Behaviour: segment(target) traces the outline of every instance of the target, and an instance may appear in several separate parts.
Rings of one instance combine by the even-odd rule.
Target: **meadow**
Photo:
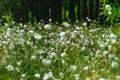
[[[51,22],[47,23],[41,22],[32,24],[30,23],[25,24],[21,23],[17,23],[13,21],[9,23],[0,24],[0,80],[120,80],[120,31],[120,27],[108,26],[104,27],[97,24],[98,23],[90,22],[82,22],[76,21],[74,24],[69,22],[62,22],[62,24],[58,25],[59,24],[54,24]]]

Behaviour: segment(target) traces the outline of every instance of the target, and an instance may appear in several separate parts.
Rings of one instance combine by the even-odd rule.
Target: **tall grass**
[[[33,25],[29,23],[28,24],[16,23],[13,21],[10,23],[5,23],[0,25],[0,80],[120,80],[120,48],[120,37],[114,32],[113,28],[107,27],[109,28],[99,27],[93,27],[97,24],[92,23],[89,25],[85,22],[81,23],[77,22],[73,24],[71,24],[67,22],[63,22],[60,26],[60,28],[57,24],[53,24],[51,23],[45,24],[42,22],[34,24]]]

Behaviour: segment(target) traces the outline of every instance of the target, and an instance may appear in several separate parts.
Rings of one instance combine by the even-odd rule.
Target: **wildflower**
[[[49,53],[50,58],[52,58],[56,56],[56,53],[54,52],[50,52],[52,53]]]
[[[14,71],[14,67],[11,65],[9,65],[5,68],[9,71]]]
[[[17,67],[14,69],[18,72],[20,72],[20,71],[19,67]]]
[[[9,27],[6,32],[6,36],[5,34],[6,38],[10,36],[11,34],[11,29]]]
[[[101,52],[102,51],[98,50],[97,49],[96,54],[100,54]]]
[[[40,78],[40,74],[38,73],[37,72],[34,76],[36,77],[34,78]]]
[[[42,63],[46,66],[51,64],[51,60],[49,59],[44,59],[43,58]]]
[[[86,17],[87,21],[89,22],[92,21],[88,18],[90,17]]]
[[[105,9],[110,11],[111,10],[111,6],[107,4],[105,8],[107,8]]]
[[[8,27],[9,25],[10,24],[4,23],[4,25]]]
[[[78,33],[75,29],[71,34],[71,37],[74,38],[75,38]]]
[[[59,72],[61,73],[59,74],[61,78],[64,78],[64,73],[63,72]]]
[[[26,75],[27,74],[22,74],[21,77],[25,77]]]
[[[120,80],[120,75],[116,75],[118,76],[115,76],[117,80]]]
[[[108,57],[110,59],[116,56],[112,54],[109,54]]]
[[[115,38],[118,37],[114,34],[112,33],[108,36],[111,38]]]
[[[102,71],[104,71],[103,67],[101,70]]]
[[[28,41],[25,42],[27,43],[25,44],[32,45],[32,42]]]
[[[48,33],[49,37],[53,37],[54,35],[54,33],[50,33],[49,35]]]
[[[24,25],[21,23],[19,23],[19,26],[22,27]]]
[[[81,49],[83,52],[85,50],[85,46],[84,45]]]
[[[59,36],[61,37],[65,37],[66,33],[64,32],[60,32]]]
[[[24,30],[20,30],[21,34],[22,33],[26,32]]]
[[[76,70],[76,66],[72,65],[70,65],[70,69],[74,71]]]
[[[64,57],[66,54],[64,51],[61,55],[61,57]]]
[[[36,56],[34,54],[32,57],[31,55],[31,60],[35,60],[36,58]]]
[[[42,35],[35,33],[34,36],[35,39],[42,39]]]
[[[108,15],[111,15],[113,13],[110,11],[109,10]]]
[[[30,30],[27,32],[33,34],[35,32],[32,30]]]
[[[45,74],[43,78],[43,80],[48,80],[49,78],[53,78],[53,74],[54,73],[50,72],[46,74]]]
[[[86,78],[86,80],[92,80],[90,78]]]
[[[120,59],[118,57],[114,57],[114,59],[118,61]]]
[[[15,21],[12,21],[12,24],[15,24]]]
[[[80,27],[76,26],[78,27],[75,27],[76,30],[80,30]]]
[[[86,17],[86,19],[89,19],[89,17]]]
[[[49,22],[53,21],[51,20],[53,19],[49,19]]]
[[[49,24],[47,24],[43,27],[46,29],[50,30],[52,26]]]
[[[117,68],[118,67],[118,63],[115,61],[114,60],[111,64],[112,69],[113,68]]]
[[[98,41],[99,46],[102,48],[103,48],[107,45],[103,42],[100,42]]]
[[[62,25],[66,27],[70,27],[70,24],[66,22],[63,22]]]
[[[17,65],[20,66],[22,61],[18,61],[20,62],[17,62]]]
[[[89,64],[87,67],[86,65],[83,69],[83,70],[88,71],[90,68]]]
[[[65,64],[65,60],[62,59],[61,63],[62,61],[62,64]]]
[[[102,78],[97,79],[100,80],[107,80],[105,79],[101,77]]]
[[[85,22],[84,21],[83,26],[86,26],[88,24]]]
[[[109,45],[108,48],[110,51],[112,49],[112,45]]]
[[[92,19],[88,19],[88,22],[92,21],[90,20]]]
[[[118,37],[114,34],[112,32],[109,36],[109,37],[111,41],[111,43],[115,43],[117,38]]]
[[[75,74],[75,80],[79,80],[79,74]]]
[[[23,35],[23,34],[25,31],[24,30],[20,30],[19,33],[19,35]]]
[[[66,41],[67,44],[70,44],[70,41]]]
[[[72,37],[73,39],[77,37],[76,36],[73,32],[71,35],[71,39]]]
[[[104,50],[103,53],[104,56],[108,54],[108,51]]]
[[[27,28],[28,25],[24,24],[23,27],[26,28]]]

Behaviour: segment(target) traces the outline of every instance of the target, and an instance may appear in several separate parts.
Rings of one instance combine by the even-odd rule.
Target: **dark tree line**
[[[56,21],[61,22],[62,16],[62,0],[51,0],[49,10],[51,12],[48,12],[52,15],[48,16],[54,21]]]
[[[65,19],[67,18],[63,16],[66,16],[66,13],[63,14],[63,12],[68,11],[68,16],[66,17],[72,21],[75,21],[77,18],[78,20],[85,19],[87,17],[91,18],[89,19],[93,19],[98,20],[99,19],[99,15],[100,9],[99,10],[100,4],[100,0],[6,0],[7,2],[6,4],[6,1],[2,7],[5,5],[7,7],[4,9],[8,10],[8,8],[13,15],[14,19],[18,21],[18,22],[21,21],[26,22],[30,20],[36,19],[38,21],[42,20],[47,21],[50,19],[55,22],[55,21],[60,22]],[[109,2],[114,3],[120,0],[109,0]],[[5,0],[1,0],[2,4],[4,1]],[[64,8],[65,10],[63,11]],[[64,17],[63,19],[61,18]],[[68,5],[66,6],[64,5]],[[65,6],[65,8],[63,7]]]
[[[89,4],[87,4],[88,2],[88,0],[69,0],[70,7],[69,5],[70,9],[69,10],[69,18],[73,21],[75,21],[75,13],[74,9],[75,11],[75,6],[77,6],[77,18],[78,20],[82,19],[86,19],[86,17],[89,17],[90,19],[94,19],[98,20],[99,13],[99,9],[100,5],[99,6],[100,2],[99,0],[89,0]]]

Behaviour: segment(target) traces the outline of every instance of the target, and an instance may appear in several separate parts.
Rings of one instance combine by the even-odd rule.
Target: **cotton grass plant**
[[[58,25],[50,23],[46,24],[42,22],[34,24],[24,24],[20,23],[20,24],[13,22],[15,23],[5,23],[0,25],[0,80],[119,80],[120,76],[120,53],[120,37],[113,32],[115,31],[111,28],[97,27],[92,26],[95,24],[90,23],[90,25],[87,25],[87,21],[80,24],[77,21],[75,24],[71,24],[68,22],[63,22],[59,28]]]

